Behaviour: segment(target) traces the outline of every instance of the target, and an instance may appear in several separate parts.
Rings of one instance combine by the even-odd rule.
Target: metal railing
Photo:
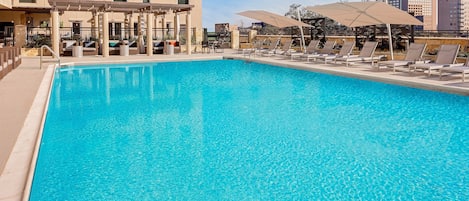
[[[54,60],[57,59],[56,60],[58,63],[59,68],[61,64],[60,63],[60,56],[55,52],[48,46],[46,45],[42,45],[40,49],[40,69],[42,69],[43,59],[43,53],[44,48],[45,48],[51,52],[54,57],[55,57],[55,59],[53,58],[52,61]]]

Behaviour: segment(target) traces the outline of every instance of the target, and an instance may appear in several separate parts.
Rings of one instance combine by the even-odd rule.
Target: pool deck
[[[52,79],[53,69],[44,64],[42,69],[39,69],[39,57],[23,57],[21,66],[14,70],[0,81],[0,181],[0,201],[13,200],[23,200],[23,193],[29,191],[24,189],[31,181],[28,175],[31,170],[31,162],[34,158],[33,153],[36,149],[37,137],[40,132],[50,85]],[[149,57],[145,55],[135,55],[126,57],[112,56],[105,58],[98,56],[86,56],[81,58],[65,57],[61,58],[62,64],[71,63],[95,63],[108,62],[112,63],[156,61],[174,61],[231,58],[236,58],[305,70],[378,81],[413,87],[460,94],[469,96],[469,82],[462,83],[460,77],[446,77],[441,81],[436,75],[429,77],[421,73],[393,72],[387,69],[379,71],[371,68],[369,64],[359,64],[346,67],[342,64],[332,64],[308,63],[304,61],[293,61],[288,58],[278,57],[245,57],[226,49],[224,53],[200,54],[187,55],[183,54],[177,55],[156,55]]]

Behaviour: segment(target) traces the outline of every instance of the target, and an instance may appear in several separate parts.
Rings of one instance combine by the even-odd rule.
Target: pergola
[[[186,12],[186,38],[188,39],[186,43],[187,54],[191,55],[191,46],[190,39],[192,34],[190,30],[191,24],[191,16],[190,12],[194,5],[182,4],[172,4],[150,3],[124,2],[105,1],[87,0],[49,0],[49,4],[51,5],[52,21],[52,47],[55,52],[59,52],[60,48],[59,26],[59,14],[68,11],[75,11],[92,12],[94,17],[93,21],[97,22],[98,15],[101,15],[102,19],[101,23],[102,33],[100,40],[102,40],[102,54],[104,58],[109,56],[109,23],[108,13],[113,12],[120,12],[125,14],[142,13],[146,13],[146,34],[147,38],[146,45],[146,52],[148,56],[153,55],[153,41],[151,40],[153,37],[153,16],[164,15],[172,12],[176,14],[176,15],[181,12]],[[179,18],[175,17],[176,28],[179,28]],[[139,33],[139,38],[142,38],[140,31]],[[179,32],[179,29],[174,31]],[[134,24],[131,21],[130,24]]]

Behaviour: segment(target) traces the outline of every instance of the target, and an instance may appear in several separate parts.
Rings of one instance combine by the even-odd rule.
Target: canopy
[[[261,10],[248,10],[250,11],[246,11],[238,13],[236,14],[240,15],[254,19],[258,20],[276,27],[281,28],[296,26],[300,27],[301,37],[301,43],[302,49],[305,45],[305,43],[303,31],[302,27],[310,27],[312,26],[305,23],[304,23],[299,20],[292,19],[292,18]]]
[[[236,14],[240,15],[254,19],[261,21],[276,27],[281,28],[296,26],[303,27],[311,27],[311,25],[309,25],[300,21],[284,16],[269,12],[261,10],[248,10],[250,11],[246,11],[238,13]]]
[[[308,7],[305,9],[315,12],[332,19],[348,27],[354,27],[374,25],[385,24],[387,25],[389,41],[389,48],[392,60],[393,58],[393,51],[390,24],[424,25],[423,23],[411,15],[386,3],[382,2],[373,1],[371,2],[344,2]]]
[[[373,2],[344,2],[328,4],[324,5],[312,6],[307,7],[308,10],[318,13],[334,20],[348,27],[354,27],[384,24],[396,24],[419,25],[423,25],[423,23],[411,15],[402,10],[401,10],[383,2],[371,1]]]

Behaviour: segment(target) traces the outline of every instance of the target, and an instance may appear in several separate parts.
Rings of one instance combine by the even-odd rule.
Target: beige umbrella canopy
[[[418,25],[422,25],[423,23],[411,15],[402,10],[401,10],[383,2],[378,2],[375,1],[371,2],[345,2],[328,4],[326,5],[312,6],[305,8],[307,9],[328,17],[346,26],[351,27],[385,24],[399,24]]]
[[[236,14],[243,16],[258,20],[266,23],[276,27],[281,28],[296,26],[303,27],[308,27],[312,26],[300,21],[295,20],[291,18],[273,13],[261,10],[248,10],[250,11],[246,11],[238,13]]]
[[[423,23],[411,15],[386,3],[373,1],[374,2],[344,2],[305,7],[309,10],[315,12],[332,19],[348,27],[354,27],[374,25],[385,24],[397,24],[418,25],[422,25]],[[393,59],[391,31],[389,26],[387,26],[390,45],[391,58]]]

